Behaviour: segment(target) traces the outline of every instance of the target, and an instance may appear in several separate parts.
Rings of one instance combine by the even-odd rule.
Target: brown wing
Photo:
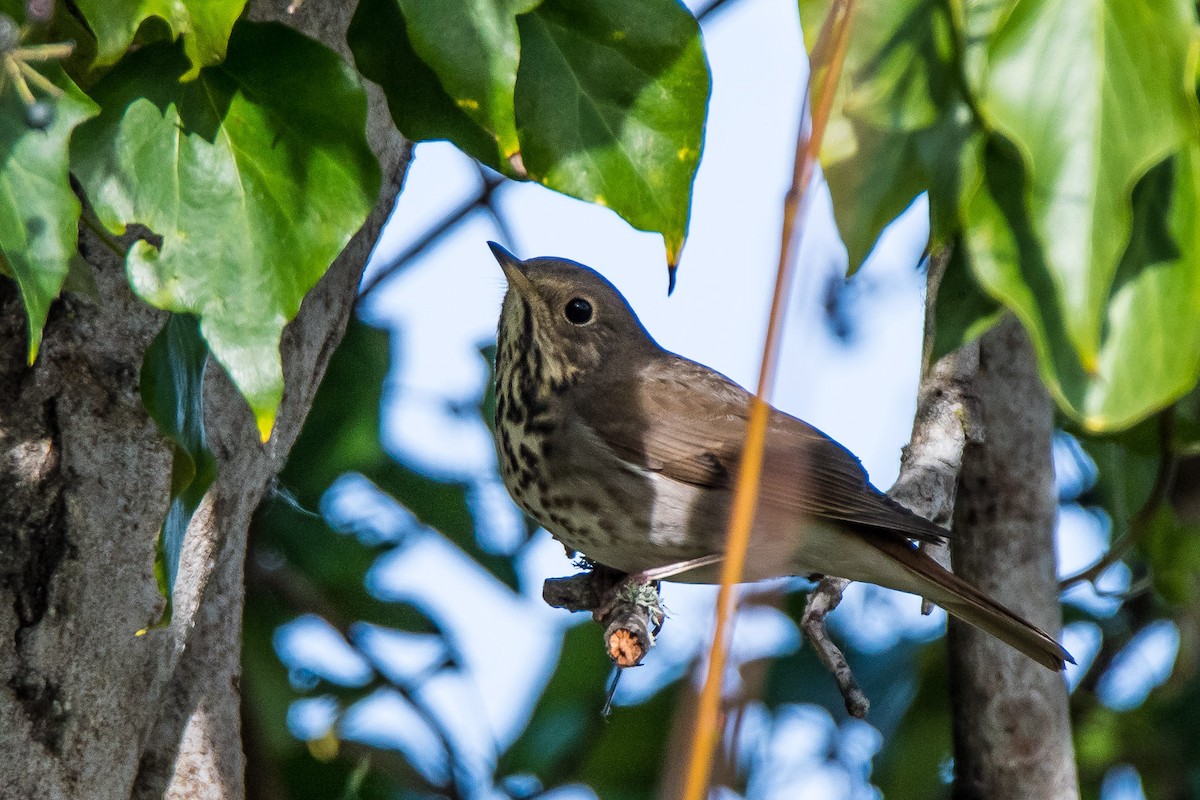
[[[717,372],[677,356],[654,359],[641,369],[635,381],[594,387],[597,393],[593,400],[627,412],[589,415],[588,423],[602,440],[629,462],[697,486],[731,489],[743,447],[751,395]],[[871,485],[859,460],[843,446],[807,423],[778,411],[773,411],[767,436],[760,502],[803,514],[899,532],[910,538],[939,542],[949,534],[946,530],[902,507]]]

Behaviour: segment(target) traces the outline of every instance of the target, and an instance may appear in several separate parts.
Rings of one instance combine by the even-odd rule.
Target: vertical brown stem
[[[952,554],[955,571],[978,588],[1049,632],[1061,629],[1053,544],[1056,503],[1051,457],[1053,406],[1037,374],[1034,356],[1023,329],[1010,317],[981,338],[978,370],[972,388],[984,441],[970,443],[965,451],[956,507]],[[1063,678],[986,634],[951,619],[949,630],[955,765],[954,797],[963,799],[1012,800],[1079,798],[1068,708],[1068,695]]]

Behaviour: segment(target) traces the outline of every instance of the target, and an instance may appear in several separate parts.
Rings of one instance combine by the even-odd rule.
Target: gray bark
[[[1061,630],[1053,541],[1056,501],[1051,456],[1053,405],[1037,374],[1034,356],[1025,333],[1013,318],[1007,319],[981,338],[977,372],[971,386],[976,404],[971,424],[981,427],[983,442],[969,442],[964,454],[956,506],[952,557],[955,571],[987,594],[1050,633]],[[994,800],[1027,800],[1079,798],[1070,723],[1067,691],[1063,678],[988,635],[951,619],[949,632],[955,768],[954,797]]]
[[[133,634],[156,620],[163,608],[153,571],[156,539],[169,502],[170,451],[142,406],[137,383],[144,351],[166,318],[131,295],[120,259],[91,236],[81,236],[81,248],[96,273],[98,301],[67,295],[53,307],[35,367],[24,366],[25,317],[13,283],[0,280],[0,798],[239,798],[244,795],[238,693],[244,551],[249,517],[287,456],[353,306],[362,268],[398,192],[409,150],[389,120],[381,94],[372,87],[368,135],[386,176],[378,206],[285,331],[282,350],[286,388],[273,439],[260,445],[249,410],[220,369],[212,366],[206,378],[206,425],[220,475],[190,524],[175,588],[171,626],[137,637]],[[353,3],[308,2],[290,17],[283,2],[255,10],[257,18],[281,18],[346,56],[345,33]]]

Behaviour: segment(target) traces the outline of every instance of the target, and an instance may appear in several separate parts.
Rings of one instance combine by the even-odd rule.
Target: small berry
[[[43,100],[34,103],[26,107],[26,123],[27,127],[37,130],[44,130],[50,126],[53,122],[55,117],[55,106],[50,102]]]
[[[17,47],[20,42],[20,31],[18,26],[11,16],[6,14],[0,13],[0,56],[6,55]]]

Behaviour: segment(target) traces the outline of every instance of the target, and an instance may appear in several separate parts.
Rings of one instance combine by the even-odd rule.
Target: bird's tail
[[[904,566],[912,582],[910,586],[899,587],[932,601],[954,616],[994,636],[1052,670],[1061,671],[1067,662],[1076,663],[1071,655],[1051,636],[989,597],[961,578],[944,568],[928,555],[900,540],[885,540],[881,537],[871,537],[871,542]]]

